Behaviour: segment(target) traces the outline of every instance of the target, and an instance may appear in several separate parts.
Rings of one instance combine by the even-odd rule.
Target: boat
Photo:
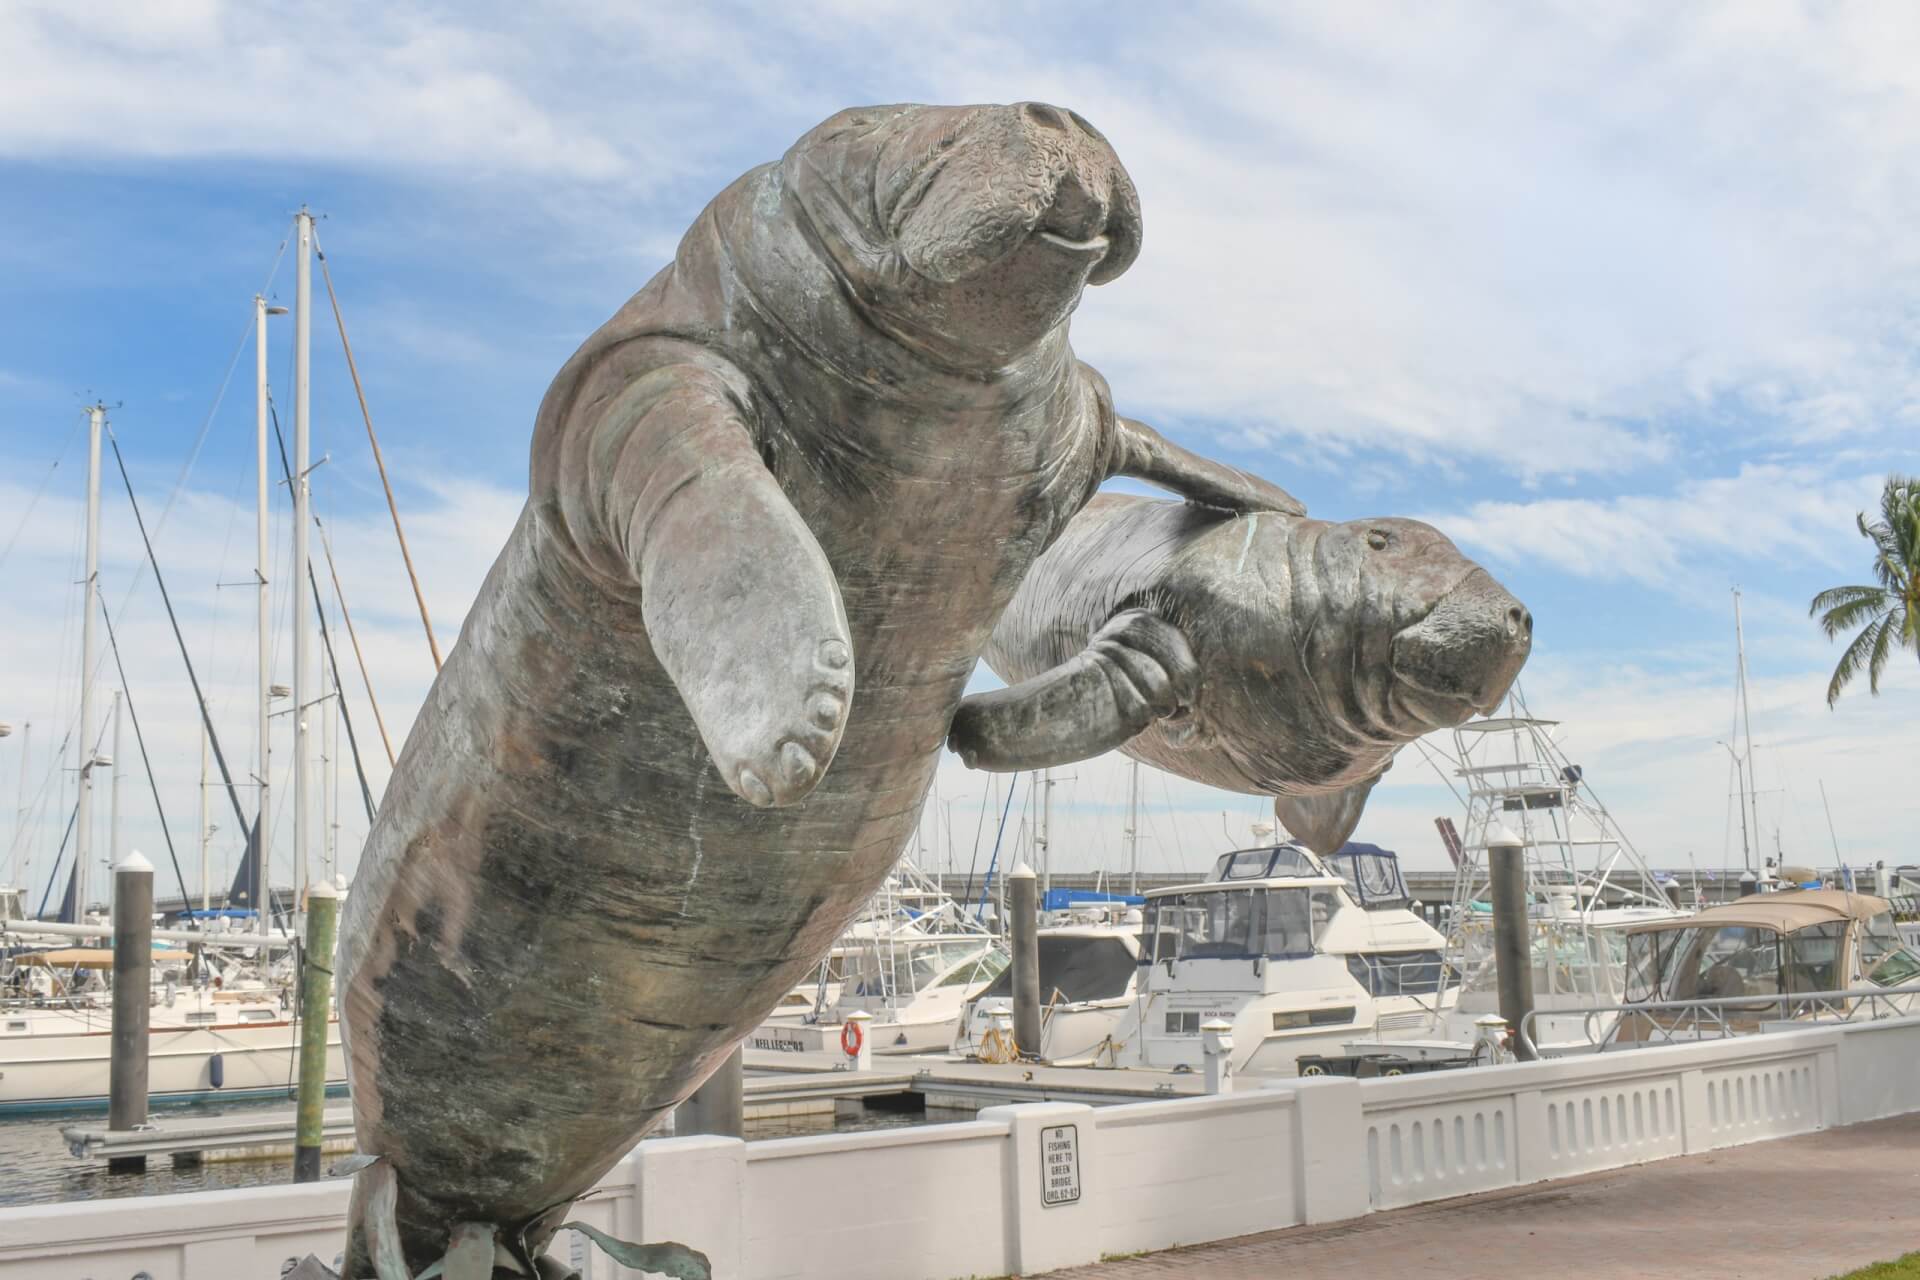
[[[1497,840],[1518,843],[1526,873],[1534,1003],[1539,1045],[1587,1041],[1586,1015],[1557,1012],[1619,1003],[1624,992],[1627,930],[1637,925],[1684,915],[1592,788],[1582,767],[1567,758],[1553,738],[1559,722],[1532,715],[1517,681],[1501,714],[1456,726],[1453,775],[1465,786],[1465,838],[1444,819],[1439,825],[1456,869],[1453,891],[1446,909],[1446,961],[1458,996],[1422,1030],[1388,1049],[1421,1060],[1473,1054],[1482,1041],[1481,1019],[1499,1014],[1491,878],[1487,849]]]
[[[1050,913],[1038,931],[1037,942],[1042,1038],[1036,1056],[1054,1065],[1116,1066],[1116,1035],[1134,1003],[1143,933],[1142,909],[1124,901],[1089,902]],[[1012,1056],[1004,1041],[1013,1007],[1012,974],[1010,966],[966,1004],[950,1048],[956,1056],[989,1059]]]
[[[1646,923],[1627,930],[1627,977],[1624,1007],[1603,1043],[1622,1046],[1751,1034],[1781,1023],[1908,1016],[1920,1006],[1920,954],[1902,938],[1889,902],[1877,896],[1824,887],[1797,887],[1741,896],[1685,918]],[[1810,870],[1782,868],[1779,878],[1790,884],[1820,885]]]
[[[1223,853],[1205,881],[1147,892],[1133,948],[1135,967],[1129,997],[1114,1011],[1099,1056],[1102,1065],[1195,1071],[1203,1067],[1203,1028],[1217,1020],[1231,1026],[1230,1071],[1238,1075],[1288,1077],[1357,1036],[1425,1024],[1449,999],[1440,958],[1445,938],[1410,908],[1393,853],[1370,848],[1375,884],[1383,889],[1388,869],[1398,891],[1358,898],[1345,878],[1303,845],[1291,841]],[[1089,1001],[1055,1008],[1053,1017],[1094,1012]]]
[[[779,1052],[826,1049],[836,1043],[840,1028],[854,1012],[867,1015],[866,1031],[876,1054],[902,1054],[944,1051],[952,1040],[964,1005],[1002,974],[1010,957],[998,939],[905,855],[820,966],[811,990],[800,986],[746,1039],[747,1048]]]

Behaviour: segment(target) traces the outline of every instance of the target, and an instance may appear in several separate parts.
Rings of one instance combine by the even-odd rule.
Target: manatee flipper
[[[1286,831],[1317,854],[1330,855],[1345,844],[1357,827],[1371,791],[1381,775],[1376,775],[1341,790],[1311,795],[1275,797],[1275,817]]]
[[[964,699],[952,722],[947,744],[971,767],[1003,772],[1049,767],[1086,759],[1121,745],[1156,721],[1190,706],[1199,674],[1190,644],[1182,631],[1145,609],[1131,609],[1115,615],[1080,653],[1063,663],[1017,685]]]
[[[1235,511],[1277,512],[1297,516],[1305,515],[1306,507],[1278,486],[1252,474],[1203,457],[1170,442],[1151,427],[1136,420],[1115,415],[1116,448],[1109,474],[1122,475],[1147,481],[1195,502]]]
[[[597,447],[613,469],[606,523],[640,582],[642,614],[655,655],[681,695],[716,766],[734,793],[758,807],[793,805],[813,789],[838,748],[853,693],[852,644],[837,581],[820,545],[764,463],[733,391],[712,369],[677,364],[642,377],[610,403],[595,430]]]

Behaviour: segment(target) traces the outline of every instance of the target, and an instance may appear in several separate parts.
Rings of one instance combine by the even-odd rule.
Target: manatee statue
[[[1279,488],[1189,454],[1114,411],[1104,379],[1072,356],[1066,325],[1084,287],[1118,277],[1139,251],[1141,224],[1134,187],[1107,142],[1078,115],[1043,104],[967,107],[890,106],[841,112],[716,197],[684,236],[674,260],[574,354],[544,398],[534,433],[530,500],[488,577],[406,743],[368,841],[345,918],[338,971],[360,1152],[348,1275],[428,1267],[450,1250],[497,1250],[503,1269],[530,1273],[569,1205],[697,1085],[828,949],[887,873],[912,832],[968,676],[1028,568],[1109,475],[1132,475],[1221,509],[1301,511]]]
[[[1276,795],[1276,812],[1289,832],[1317,851],[1332,851],[1354,831],[1369,791],[1405,742],[1496,708],[1530,652],[1532,620],[1528,610],[1438,531],[1418,521],[1388,518],[1332,523],[1287,514],[1235,514],[1200,506],[1105,493],[1096,498],[1034,566],[993,632],[986,660],[1012,687],[969,698],[955,717],[950,743],[970,765],[1004,771],[1058,765],[1114,748],[1187,779],[1238,792]]]

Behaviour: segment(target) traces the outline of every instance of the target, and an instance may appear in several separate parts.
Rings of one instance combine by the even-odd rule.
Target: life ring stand
[[[849,1020],[842,1024],[839,1040],[844,1054],[849,1057],[857,1057],[864,1042],[864,1033],[857,1021]]]

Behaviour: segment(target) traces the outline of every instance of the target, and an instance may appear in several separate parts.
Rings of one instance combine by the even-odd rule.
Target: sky
[[[1520,687],[1643,857],[1661,867],[1737,867],[1734,600],[1739,588],[1750,681],[1756,844],[1803,862],[1917,861],[1920,662],[1896,656],[1876,699],[1861,685],[1829,711],[1823,692],[1838,651],[1806,616],[1816,590],[1869,578],[1855,521],[1890,472],[1920,471],[1920,11],[1903,4],[1425,4],[1141,6],[493,4],[55,3],[0,6],[0,723],[3,877],[44,890],[73,800],[86,403],[105,402],[226,754],[243,788],[254,768],[252,295],[292,305],[291,215],[312,208],[437,637],[446,648],[524,500],[531,419],[548,381],[575,346],[663,265],[707,198],[841,107],[864,103],[1044,100],[1072,107],[1107,134],[1140,189],[1147,232],[1138,264],[1085,298],[1071,325],[1076,353],[1108,375],[1120,407],[1187,446],[1278,480],[1322,518],[1410,515],[1435,523],[1531,607],[1537,639]],[[434,673],[317,265],[312,397],[315,493],[387,732],[397,750]],[[108,448],[100,575],[166,826],[126,725],[119,841],[198,888],[200,739],[192,694]],[[1143,770],[1138,861],[1148,871],[1192,871],[1253,838],[1265,805]],[[1125,871],[1126,761],[1105,757],[1055,772],[1050,853],[1056,869]],[[1400,756],[1356,832],[1427,868],[1446,864],[1433,819],[1460,815],[1441,736]],[[936,869],[986,869],[1008,784],[947,759],[927,808],[915,856]],[[289,681],[287,492],[274,486],[274,679]],[[344,636],[345,702],[376,801],[389,767]],[[274,722],[276,880],[292,881],[285,716]],[[239,823],[215,788],[206,864],[223,885],[237,857]],[[348,766],[339,778],[338,870],[349,872],[367,821]],[[290,430],[291,323],[272,320],[269,378]],[[1001,855],[1031,857],[1034,786],[1019,780]],[[94,734],[124,681],[105,658]],[[105,864],[111,788],[101,787],[94,862]]]

